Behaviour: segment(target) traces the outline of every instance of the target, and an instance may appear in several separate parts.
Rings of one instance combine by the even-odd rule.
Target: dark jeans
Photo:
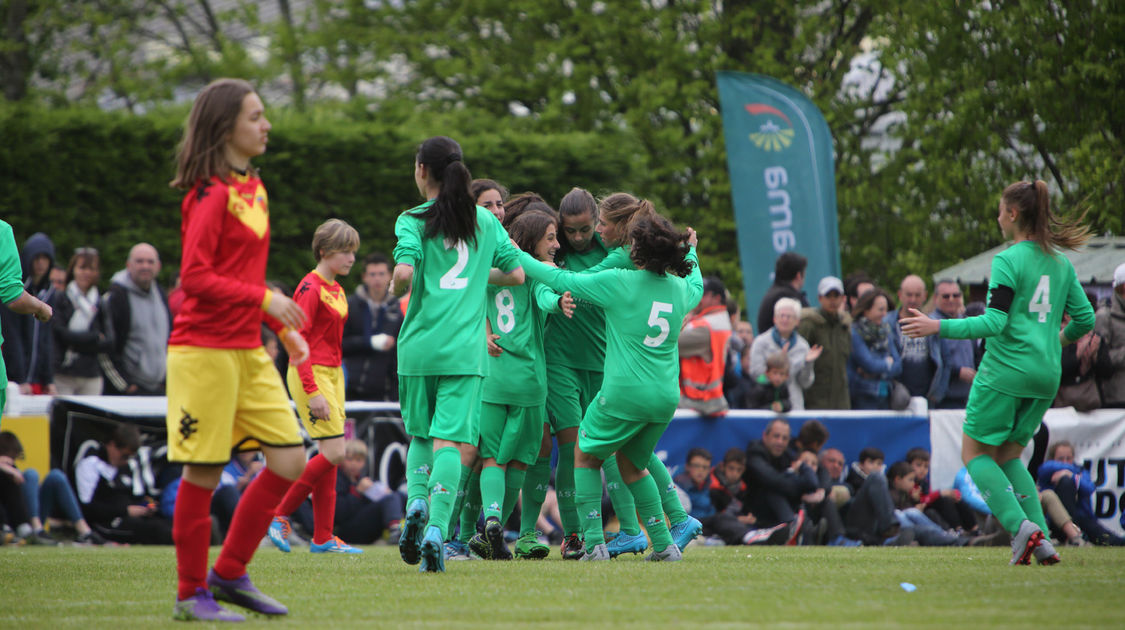
[[[865,545],[882,545],[884,538],[884,534],[898,523],[894,513],[894,507],[890,495],[886,478],[882,473],[872,471],[848,504],[845,530],[849,537],[863,541]]]
[[[335,526],[335,533],[342,539],[352,544],[371,544],[380,537],[390,524],[403,518],[404,510],[402,497],[399,493],[393,492],[375,502],[367,502],[346,521],[337,520]]]
[[[1096,519],[1079,510],[1078,501],[1078,491],[1073,476],[1065,476],[1056,483],[1055,491],[1060,501],[1090,542],[1097,545],[1114,546],[1125,546],[1125,539],[1104,528]]]
[[[743,543],[743,538],[751,527],[739,521],[735,515],[725,512],[720,512],[700,520],[703,525],[703,535],[708,536],[717,535],[728,545],[739,545]]]

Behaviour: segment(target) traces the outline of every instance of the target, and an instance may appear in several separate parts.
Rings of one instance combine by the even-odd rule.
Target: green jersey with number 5
[[[602,388],[593,403],[606,414],[623,420],[645,422],[666,422],[671,418],[679,401],[679,377],[678,338],[685,315],[697,305],[704,289],[694,248],[687,257],[696,264],[686,279],[673,275],[660,275],[644,270],[610,269],[592,273],[574,273],[543,265],[525,253],[520,258],[528,277],[542,282],[559,292],[571,291],[575,297],[587,300],[603,308],[606,316],[606,356]]]
[[[995,256],[992,262],[989,286],[989,306],[984,316],[962,319],[945,319],[941,321],[940,336],[950,338],[974,338],[989,337],[985,345],[985,354],[974,382],[1008,395],[1029,398],[1054,398],[1060,382],[1061,361],[1060,327],[1064,311],[1072,317],[1064,333],[1069,340],[1075,341],[1093,328],[1094,314],[1073,267],[1063,254],[1046,255],[1034,241],[1021,241]],[[1007,300],[1001,297],[1011,291],[1011,302],[1006,313],[999,307]]]
[[[408,264],[414,267],[410,299],[398,339],[398,373],[408,376],[454,375],[487,375],[487,348],[485,328],[487,281],[492,266],[508,272],[519,267],[519,252],[494,214],[477,206],[476,244],[461,242],[453,243],[444,237],[424,238],[425,222],[416,216],[432,204],[432,200],[399,215],[394,231],[398,240],[393,256],[397,264]]]
[[[488,318],[493,333],[500,337],[494,342],[504,350],[499,357],[489,357],[490,370],[483,383],[482,400],[486,402],[527,407],[544,405],[547,393],[546,368],[544,358],[544,328],[548,313],[558,313],[562,317],[559,306],[560,296],[544,284],[529,279],[522,285],[511,287],[488,286]]]

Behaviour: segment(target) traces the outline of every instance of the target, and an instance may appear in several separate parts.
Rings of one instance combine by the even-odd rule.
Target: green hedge
[[[421,202],[413,178],[413,158],[418,144],[430,135],[442,133],[460,141],[473,176],[495,178],[515,192],[535,190],[554,205],[575,184],[598,194],[640,188],[644,182],[634,142],[613,133],[531,134],[509,128],[459,130],[402,122],[352,121],[336,115],[276,113],[268,153],[255,161],[270,194],[272,239],[269,277],[293,285],[314,265],[309,246],[314,228],[328,217],[347,219],[362,235],[361,255],[376,250],[389,254],[394,244],[393,226],[398,213]],[[140,116],[86,109],[52,110],[0,109],[0,216],[12,224],[19,245],[36,230],[51,236],[63,266],[75,247],[91,245],[101,250],[104,286],[113,272],[122,268],[129,248],[138,241],[150,241],[160,252],[165,265],[164,282],[179,265],[180,192],[167,186],[174,173],[173,155],[186,110],[162,111]],[[354,272],[345,286],[358,284],[360,274]]]

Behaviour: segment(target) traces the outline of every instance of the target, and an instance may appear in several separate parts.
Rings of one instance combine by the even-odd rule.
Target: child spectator
[[[978,523],[972,509],[963,501],[960,491],[953,489],[931,490],[928,477],[930,461],[930,454],[925,448],[917,447],[909,450],[906,455],[906,460],[913,469],[923,511],[933,521],[946,529],[953,529],[973,535],[979,533]]]
[[[690,501],[691,507],[688,514],[704,523],[706,531],[706,520],[715,514],[715,509],[711,497],[711,469],[712,457],[709,451],[700,447],[696,447],[689,450],[686,460],[686,470],[674,478],[675,483],[686,493]]]
[[[788,382],[789,376],[789,360],[786,352],[775,352],[767,357],[766,361],[767,371],[754,380],[746,399],[745,407],[751,409],[767,409],[777,412],[789,412],[792,408],[789,392]]]
[[[1048,450],[1048,460],[1041,464],[1038,470],[1038,485],[1041,490],[1053,490],[1073,521],[1084,534],[1089,541],[1097,545],[1121,546],[1125,545],[1125,539],[1104,528],[1093,514],[1092,499],[1095,487],[1087,472],[1075,464],[1075,449],[1070,442],[1063,440],[1051,445]],[[1073,539],[1072,532],[1066,532],[1065,523],[1051,523],[1066,533],[1068,539]]]
[[[405,498],[401,493],[393,491],[383,481],[375,481],[363,474],[368,461],[368,447],[362,440],[352,439],[345,442],[345,456],[338,470],[335,519],[337,535],[360,544],[371,544],[386,532],[390,533],[392,543],[397,544],[397,537],[404,512]]]
[[[791,538],[796,538],[797,531],[794,524],[782,523],[766,528],[758,529],[756,516],[748,511],[745,502],[747,487],[742,477],[746,467],[746,452],[734,446],[725,453],[723,461],[710,472],[710,500],[716,511],[712,517],[703,521],[705,535],[719,537],[727,544],[764,544],[781,545]]]
[[[886,475],[892,499],[895,506],[895,515],[903,529],[913,529],[915,541],[924,546],[963,546],[969,543],[969,538],[948,532],[926,516],[918,506],[920,501],[919,491],[915,482],[915,474],[910,464],[904,461],[898,461],[889,468]]]

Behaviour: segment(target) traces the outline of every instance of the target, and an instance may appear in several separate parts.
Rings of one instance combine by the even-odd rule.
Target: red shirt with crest
[[[347,297],[344,290],[338,282],[329,283],[314,269],[303,278],[294,294],[294,300],[306,313],[306,323],[301,331],[310,348],[310,358],[296,367],[305,393],[312,394],[318,391],[313,375],[312,365],[339,367],[342,361],[342,339],[343,329],[348,313]]]
[[[169,344],[216,348],[249,349],[261,346],[261,326],[264,322],[276,332],[282,328],[281,323],[264,313],[262,306],[267,289],[265,282],[270,237],[267,193],[261,181],[256,176],[232,173],[226,182],[217,176],[197,185],[186,194],[182,204],[182,240],[181,285],[185,296],[182,307],[175,318]]]

